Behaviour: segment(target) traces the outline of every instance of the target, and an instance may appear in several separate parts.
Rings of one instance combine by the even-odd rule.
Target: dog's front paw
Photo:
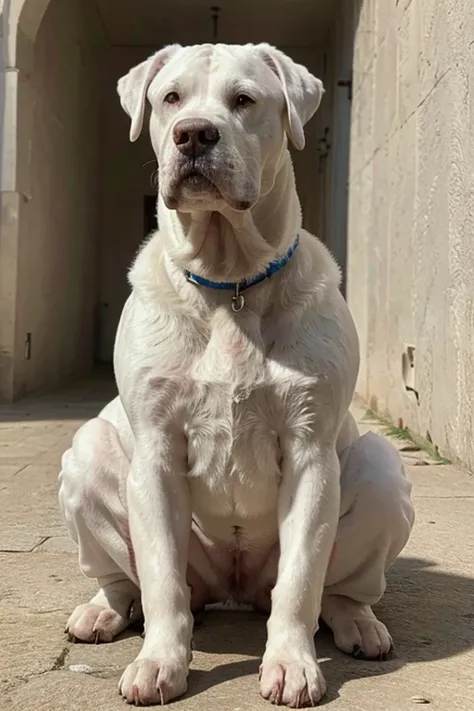
[[[136,660],[128,666],[123,674],[119,683],[119,691],[126,701],[137,706],[157,704],[163,705],[186,692],[188,671],[187,666],[175,661],[157,660],[149,658],[136,659]]]
[[[306,658],[297,653],[291,654],[286,651],[279,655],[265,655],[260,670],[260,694],[266,699],[277,705],[285,705],[292,708],[302,708],[308,706],[315,706],[322,698],[326,691],[326,683],[317,661],[309,656]]]

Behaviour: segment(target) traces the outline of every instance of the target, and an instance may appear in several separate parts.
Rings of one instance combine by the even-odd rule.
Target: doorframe
[[[349,197],[349,173],[351,122],[353,57],[354,46],[353,0],[342,0],[342,4],[340,16],[341,20],[336,23],[336,31],[334,44],[335,60],[335,81],[333,107],[331,189],[330,210],[330,248],[340,267],[342,275],[341,290],[344,296],[346,295],[347,264],[347,244]]]

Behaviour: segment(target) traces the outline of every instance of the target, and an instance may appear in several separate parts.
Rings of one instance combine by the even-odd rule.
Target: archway
[[[16,323],[17,269],[18,253],[19,221],[22,200],[18,185],[18,98],[19,76],[17,60],[18,46],[25,48],[34,40],[37,31],[50,0],[1,0],[0,5],[1,40],[0,67],[0,198],[1,220],[0,259],[0,400],[7,401],[14,399],[14,379]]]

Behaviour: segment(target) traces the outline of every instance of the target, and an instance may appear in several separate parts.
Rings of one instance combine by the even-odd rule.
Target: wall
[[[98,239],[100,192],[100,163],[99,122],[101,67],[105,39],[100,19],[93,4],[75,0],[51,0],[33,44],[19,29],[18,42],[19,85],[18,90],[18,143],[17,184],[21,198],[16,307],[14,392],[16,398],[28,391],[55,385],[69,376],[81,374],[93,364],[96,293],[96,256]],[[31,361],[24,358],[26,333],[31,333],[32,343]]]
[[[106,70],[103,86],[103,183],[104,187],[100,255],[100,283],[99,306],[100,320],[99,359],[106,362],[112,359],[115,334],[122,308],[128,294],[127,271],[144,236],[144,196],[153,194],[157,191],[151,177],[157,166],[146,129],[134,145],[129,142],[129,119],[122,109],[116,91],[117,80],[133,66],[142,61],[168,40],[164,38],[153,47],[111,47],[108,52]],[[298,189],[303,208],[305,227],[324,237],[328,218],[324,206],[330,190],[330,179],[327,172],[326,160],[320,161],[317,155],[318,140],[326,125],[330,125],[332,112],[332,84],[330,80],[320,111],[307,127],[307,146],[304,152],[293,152]],[[325,74],[324,52],[312,47],[302,47],[287,50],[295,60],[305,64],[324,80],[329,79]]]
[[[474,469],[474,238],[474,119],[473,115],[474,67],[474,16],[469,0],[400,0],[395,4],[381,0],[363,0],[355,38],[353,114],[351,140],[348,296],[361,338],[362,365],[358,388],[373,408],[411,426],[425,437],[427,433],[440,448]],[[409,369],[409,382],[419,394],[419,405],[414,394],[406,390],[402,370],[402,356],[408,345],[415,348],[414,369]]]

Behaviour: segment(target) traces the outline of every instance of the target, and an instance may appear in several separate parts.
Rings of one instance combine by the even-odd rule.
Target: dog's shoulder
[[[296,352],[306,343],[318,345],[320,351],[325,342],[337,342],[353,336],[353,322],[347,305],[340,291],[341,274],[340,269],[327,247],[317,238],[303,230],[301,234],[300,246],[286,277],[281,282],[281,287],[278,292],[278,301],[272,315],[277,326],[280,340],[292,347],[297,343]]]
[[[290,279],[286,280],[281,291],[279,313],[272,336],[273,343],[272,356],[280,378],[286,373],[293,386],[296,382],[305,390],[328,390],[337,396],[338,391],[344,400],[351,396],[359,366],[359,350],[357,334],[349,309],[340,291],[340,270],[331,254],[322,242],[308,233],[303,231],[299,258],[295,263]]]
[[[339,266],[330,251],[322,241],[317,237],[305,230],[302,230],[300,236],[300,259],[301,280],[298,282],[304,287],[309,288],[319,302],[323,302],[329,293],[334,289],[339,289],[341,282],[341,271]]]

